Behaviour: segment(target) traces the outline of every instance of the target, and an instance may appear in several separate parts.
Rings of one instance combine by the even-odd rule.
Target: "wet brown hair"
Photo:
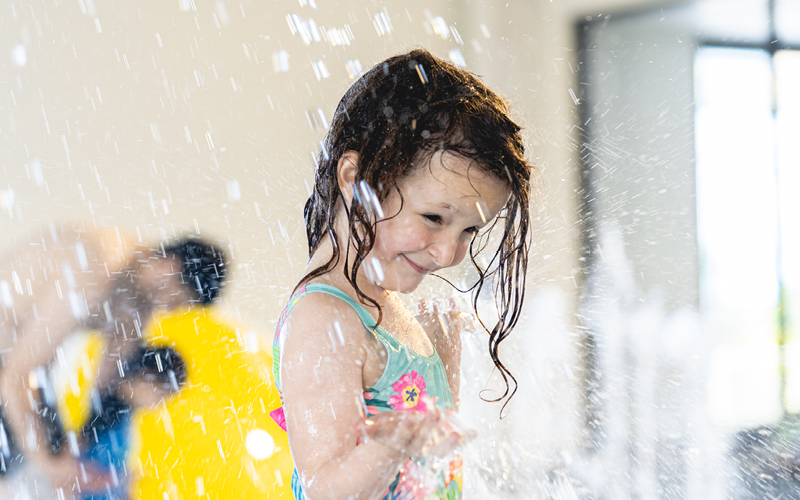
[[[516,391],[517,381],[498,357],[498,348],[518,322],[524,297],[529,245],[529,204],[532,167],[526,160],[519,126],[510,118],[508,104],[471,73],[446,62],[421,49],[387,59],[369,70],[350,87],[338,105],[318,159],[314,189],[304,208],[309,251],[311,257],[326,236],[331,240],[333,252],[329,260],[303,277],[297,287],[333,270],[340,263],[342,248],[335,231],[338,200],[345,200],[337,182],[338,161],[349,150],[359,154],[353,200],[349,209],[345,204],[350,236],[349,245],[345,245],[345,276],[361,300],[379,308],[379,323],[383,315],[377,302],[360,291],[356,278],[375,241],[375,229],[380,220],[375,207],[393,191],[400,195],[402,209],[403,197],[397,183],[428,161],[436,151],[447,151],[471,160],[473,166],[507,183],[511,192],[509,200],[489,230],[472,239],[469,250],[470,259],[479,276],[478,281],[466,291],[474,290],[472,304],[476,316],[479,295],[487,279],[491,279],[499,316],[498,322],[491,328],[480,322],[489,334],[489,353],[506,386],[504,393],[491,401],[510,399]],[[500,219],[504,221],[502,239],[497,250],[484,268],[475,261],[476,256],[488,243],[488,235]]]
[[[186,285],[193,295],[193,301],[206,305],[213,303],[219,296],[224,286],[227,273],[227,260],[224,252],[218,247],[195,236],[191,236],[161,248],[159,255],[165,257],[172,256],[182,260],[181,281]]]

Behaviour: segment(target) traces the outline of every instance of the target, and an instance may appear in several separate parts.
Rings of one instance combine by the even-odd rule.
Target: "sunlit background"
[[[338,99],[362,72],[389,55],[421,46],[477,74],[512,103],[515,118],[524,125],[528,155],[542,173],[532,211],[535,229],[524,318],[502,351],[521,386],[501,421],[499,405],[480,401],[481,391],[498,387],[480,333],[464,333],[462,415],[480,434],[465,452],[465,498],[642,499],[800,498],[800,433],[800,160],[800,0],[655,1],[635,0],[440,0],[393,2],[338,0],[169,0],[161,2],[46,0],[27,3],[11,0],[0,6],[0,252],[54,222],[89,228],[124,227],[148,241],[181,234],[200,234],[219,241],[233,258],[233,275],[218,312],[265,346],[307,257],[302,208],[312,183],[314,160]],[[42,477],[14,478],[25,486],[23,498],[58,498]],[[407,300],[451,295],[452,290],[434,281]],[[141,498],[179,498],[167,480]],[[198,486],[194,497],[225,498]]]

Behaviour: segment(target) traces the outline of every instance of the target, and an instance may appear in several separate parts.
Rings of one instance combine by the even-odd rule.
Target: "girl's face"
[[[505,205],[510,195],[508,184],[493,176],[482,171],[469,159],[450,153],[439,151],[432,156],[430,163],[422,166],[398,183],[404,198],[401,211],[401,198],[392,190],[381,205],[386,219],[379,221],[376,227],[376,242],[365,263],[367,273],[381,289],[407,293],[414,291],[428,273],[459,264],[465,257],[474,234],[493,219]]]

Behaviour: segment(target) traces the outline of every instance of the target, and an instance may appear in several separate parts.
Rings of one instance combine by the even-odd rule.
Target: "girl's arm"
[[[371,418],[368,424],[369,434],[374,437],[357,446],[357,428],[361,421],[364,368],[367,364],[370,349],[377,341],[366,331],[355,312],[336,298],[322,294],[309,294],[294,307],[287,321],[285,342],[281,353],[281,377],[290,446],[306,497],[310,500],[347,498],[352,496],[364,499],[376,498],[384,492],[408,457],[419,453],[433,432],[442,432],[441,412],[432,411],[425,415],[411,413],[400,415],[389,412]]]

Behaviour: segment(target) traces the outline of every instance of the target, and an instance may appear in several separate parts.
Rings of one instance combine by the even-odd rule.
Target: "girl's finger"
[[[428,454],[440,457],[443,457],[449,454],[460,446],[461,437],[456,433],[452,433],[441,441],[433,445],[427,450]]]

